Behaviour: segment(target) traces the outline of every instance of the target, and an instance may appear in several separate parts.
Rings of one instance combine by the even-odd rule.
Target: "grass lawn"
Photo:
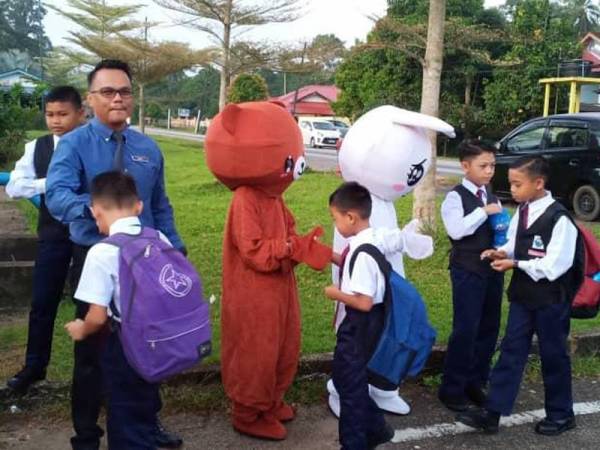
[[[217,300],[213,307],[215,355],[212,360],[218,359],[219,337],[219,309],[222,235],[231,193],[212,177],[205,164],[201,147],[197,144],[170,138],[156,138],[165,155],[167,187],[174,208],[177,225],[189,251],[189,256],[201,274],[206,298],[214,295]],[[436,238],[436,252],[430,259],[423,261],[406,260],[407,277],[416,285],[426,301],[431,321],[438,331],[438,343],[446,342],[450,331],[452,315],[449,278],[447,270],[449,243],[444,233],[440,232]],[[330,272],[317,273],[305,267],[298,267],[297,272],[303,316],[303,354],[333,350],[334,336],[331,324],[333,311],[331,302],[323,296],[323,288],[331,282]],[[328,195],[342,182],[333,174],[309,172],[300,180],[292,185],[285,194],[287,204],[296,216],[298,231],[304,233],[317,224],[325,225],[325,242],[332,242],[332,227],[327,205]],[[55,331],[55,344],[49,375],[51,379],[68,379],[70,375],[72,346],[61,326],[74,315],[70,302],[66,301],[61,305]],[[26,338],[25,321],[0,326],[0,353],[8,363],[0,366],[0,379],[7,376],[21,364]],[[400,223],[406,223],[411,217],[412,195],[398,200],[397,207]],[[573,331],[578,332],[600,327],[600,319],[573,321]],[[28,202],[21,202],[31,220],[35,221],[35,212]],[[600,226],[594,225],[594,231],[600,236]],[[507,310],[505,306],[503,313],[505,319]]]

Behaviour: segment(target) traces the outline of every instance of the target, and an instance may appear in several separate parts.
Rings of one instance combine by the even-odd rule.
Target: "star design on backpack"
[[[178,272],[174,269],[172,264],[167,264],[162,268],[159,279],[160,285],[170,294],[175,297],[179,297],[180,298],[186,296],[190,291],[192,287],[192,280],[186,275]]]

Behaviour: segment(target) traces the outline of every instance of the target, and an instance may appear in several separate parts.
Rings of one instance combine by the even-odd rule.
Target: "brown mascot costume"
[[[316,240],[323,231],[318,227],[306,236],[297,236],[293,216],[284,203],[282,194],[305,170],[304,149],[300,132],[294,119],[280,104],[269,102],[252,102],[228,105],[211,123],[205,141],[207,164],[212,173],[233,192],[224,234],[221,327],[221,364],[224,387],[232,403],[232,420],[234,428],[242,433],[268,439],[285,439],[287,432],[282,422],[293,420],[295,412],[283,399],[296,374],[300,350],[301,333],[300,312],[294,268],[301,261],[318,270],[324,269],[331,260],[332,250]]]

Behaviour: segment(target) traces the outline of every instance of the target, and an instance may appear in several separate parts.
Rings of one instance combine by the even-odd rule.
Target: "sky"
[[[261,26],[246,34],[244,38],[290,43],[309,42],[318,34],[334,34],[344,41],[347,47],[352,46],[356,39],[364,40],[373,25],[371,17],[379,17],[384,16],[387,4],[387,0],[305,0],[304,13],[301,18],[290,24],[273,24]],[[148,36],[153,40],[172,40],[186,42],[196,48],[205,47],[212,44],[203,32],[184,27],[171,25],[178,19],[177,14],[158,6],[150,0],[106,0],[110,5],[137,4],[144,4],[140,16],[141,21],[145,16],[150,21],[162,22],[158,26],[151,29]],[[46,33],[54,46],[69,45],[64,39],[70,31],[76,31],[78,27],[49,8],[44,21]],[[65,0],[46,0],[44,3],[64,8]],[[504,0],[485,0],[486,7],[502,5]]]

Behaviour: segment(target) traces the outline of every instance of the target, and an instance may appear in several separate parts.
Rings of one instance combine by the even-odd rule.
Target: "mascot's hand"
[[[305,263],[310,267],[316,270],[323,270],[331,261],[333,253],[331,247],[324,245],[317,239],[323,235],[323,227],[316,227],[311,232],[304,236],[295,236],[292,240],[292,250],[291,259],[295,261]]]

